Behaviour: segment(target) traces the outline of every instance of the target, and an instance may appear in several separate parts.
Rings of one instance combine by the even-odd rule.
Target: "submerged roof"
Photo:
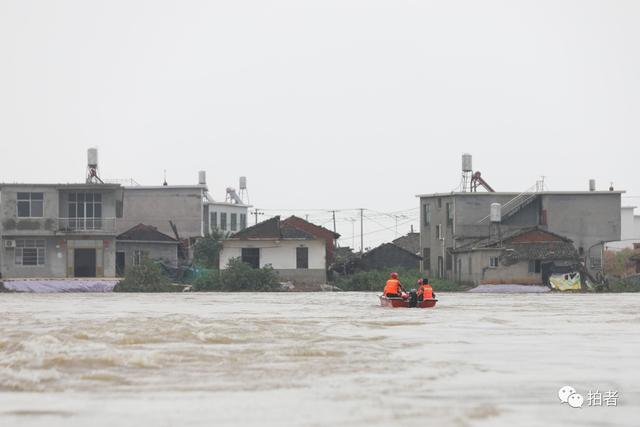
[[[231,235],[230,239],[245,240],[258,239],[275,240],[282,240],[286,239],[295,240],[314,240],[317,238],[310,233],[290,225],[286,224],[280,220],[280,216],[276,216]]]
[[[179,241],[157,230],[157,228],[152,226],[141,223],[124,232],[116,237],[117,240],[126,241],[139,241],[160,242],[177,243]]]

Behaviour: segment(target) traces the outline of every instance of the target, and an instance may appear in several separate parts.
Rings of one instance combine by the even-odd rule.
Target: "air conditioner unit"
[[[16,246],[16,241],[14,240],[4,240],[4,248],[15,248]]]

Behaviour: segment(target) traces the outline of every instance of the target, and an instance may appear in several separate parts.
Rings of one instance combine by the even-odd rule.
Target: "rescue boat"
[[[410,308],[410,298],[393,297],[389,297],[382,295],[379,296],[381,306],[385,307],[404,308]],[[416,302],[416,308],[432,308],[436,306],[437,299],[424,299],[426,300]]]

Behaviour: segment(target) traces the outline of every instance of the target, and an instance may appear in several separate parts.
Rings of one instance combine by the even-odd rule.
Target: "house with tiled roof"
[[[290,281],[296,284],[324,284],[327,280],[326,240],[292,224],[291,222],[281,221],[280,217],[276,216],[232,235],[223,242],[220,254],[220,268],[225,269],[231,259],[237,258],[255,268],[261,268],[269,265],[275,269],[282,281]]]
[[[457,280],[463,282],[472,282],[476,284],[493,284],[498,283],[521,284],[546,284],[548,278],[556,269],[578,264],[581,256],[571,240],[558,234],[550,232],[539,227],[528,227],[509,231],[486,238],[471,242],[452,251],[460,265],[456,266]]]
[[[175,267],[178,265],[178,249],[180,242],[176,239],[159,231],[156,227],[143,224],[139,224],[120,234],[116,238],[116,274],[123,277],[128,267],[140,265],[145,258],[161,262],[168,266]]]

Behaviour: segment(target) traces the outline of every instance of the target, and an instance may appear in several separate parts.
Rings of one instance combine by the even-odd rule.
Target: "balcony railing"
[[[83,218],[58,218],[58,232],[77,233],[114,233],[116,229],[115,223],[117,218],[91,218],[85,217]]]

